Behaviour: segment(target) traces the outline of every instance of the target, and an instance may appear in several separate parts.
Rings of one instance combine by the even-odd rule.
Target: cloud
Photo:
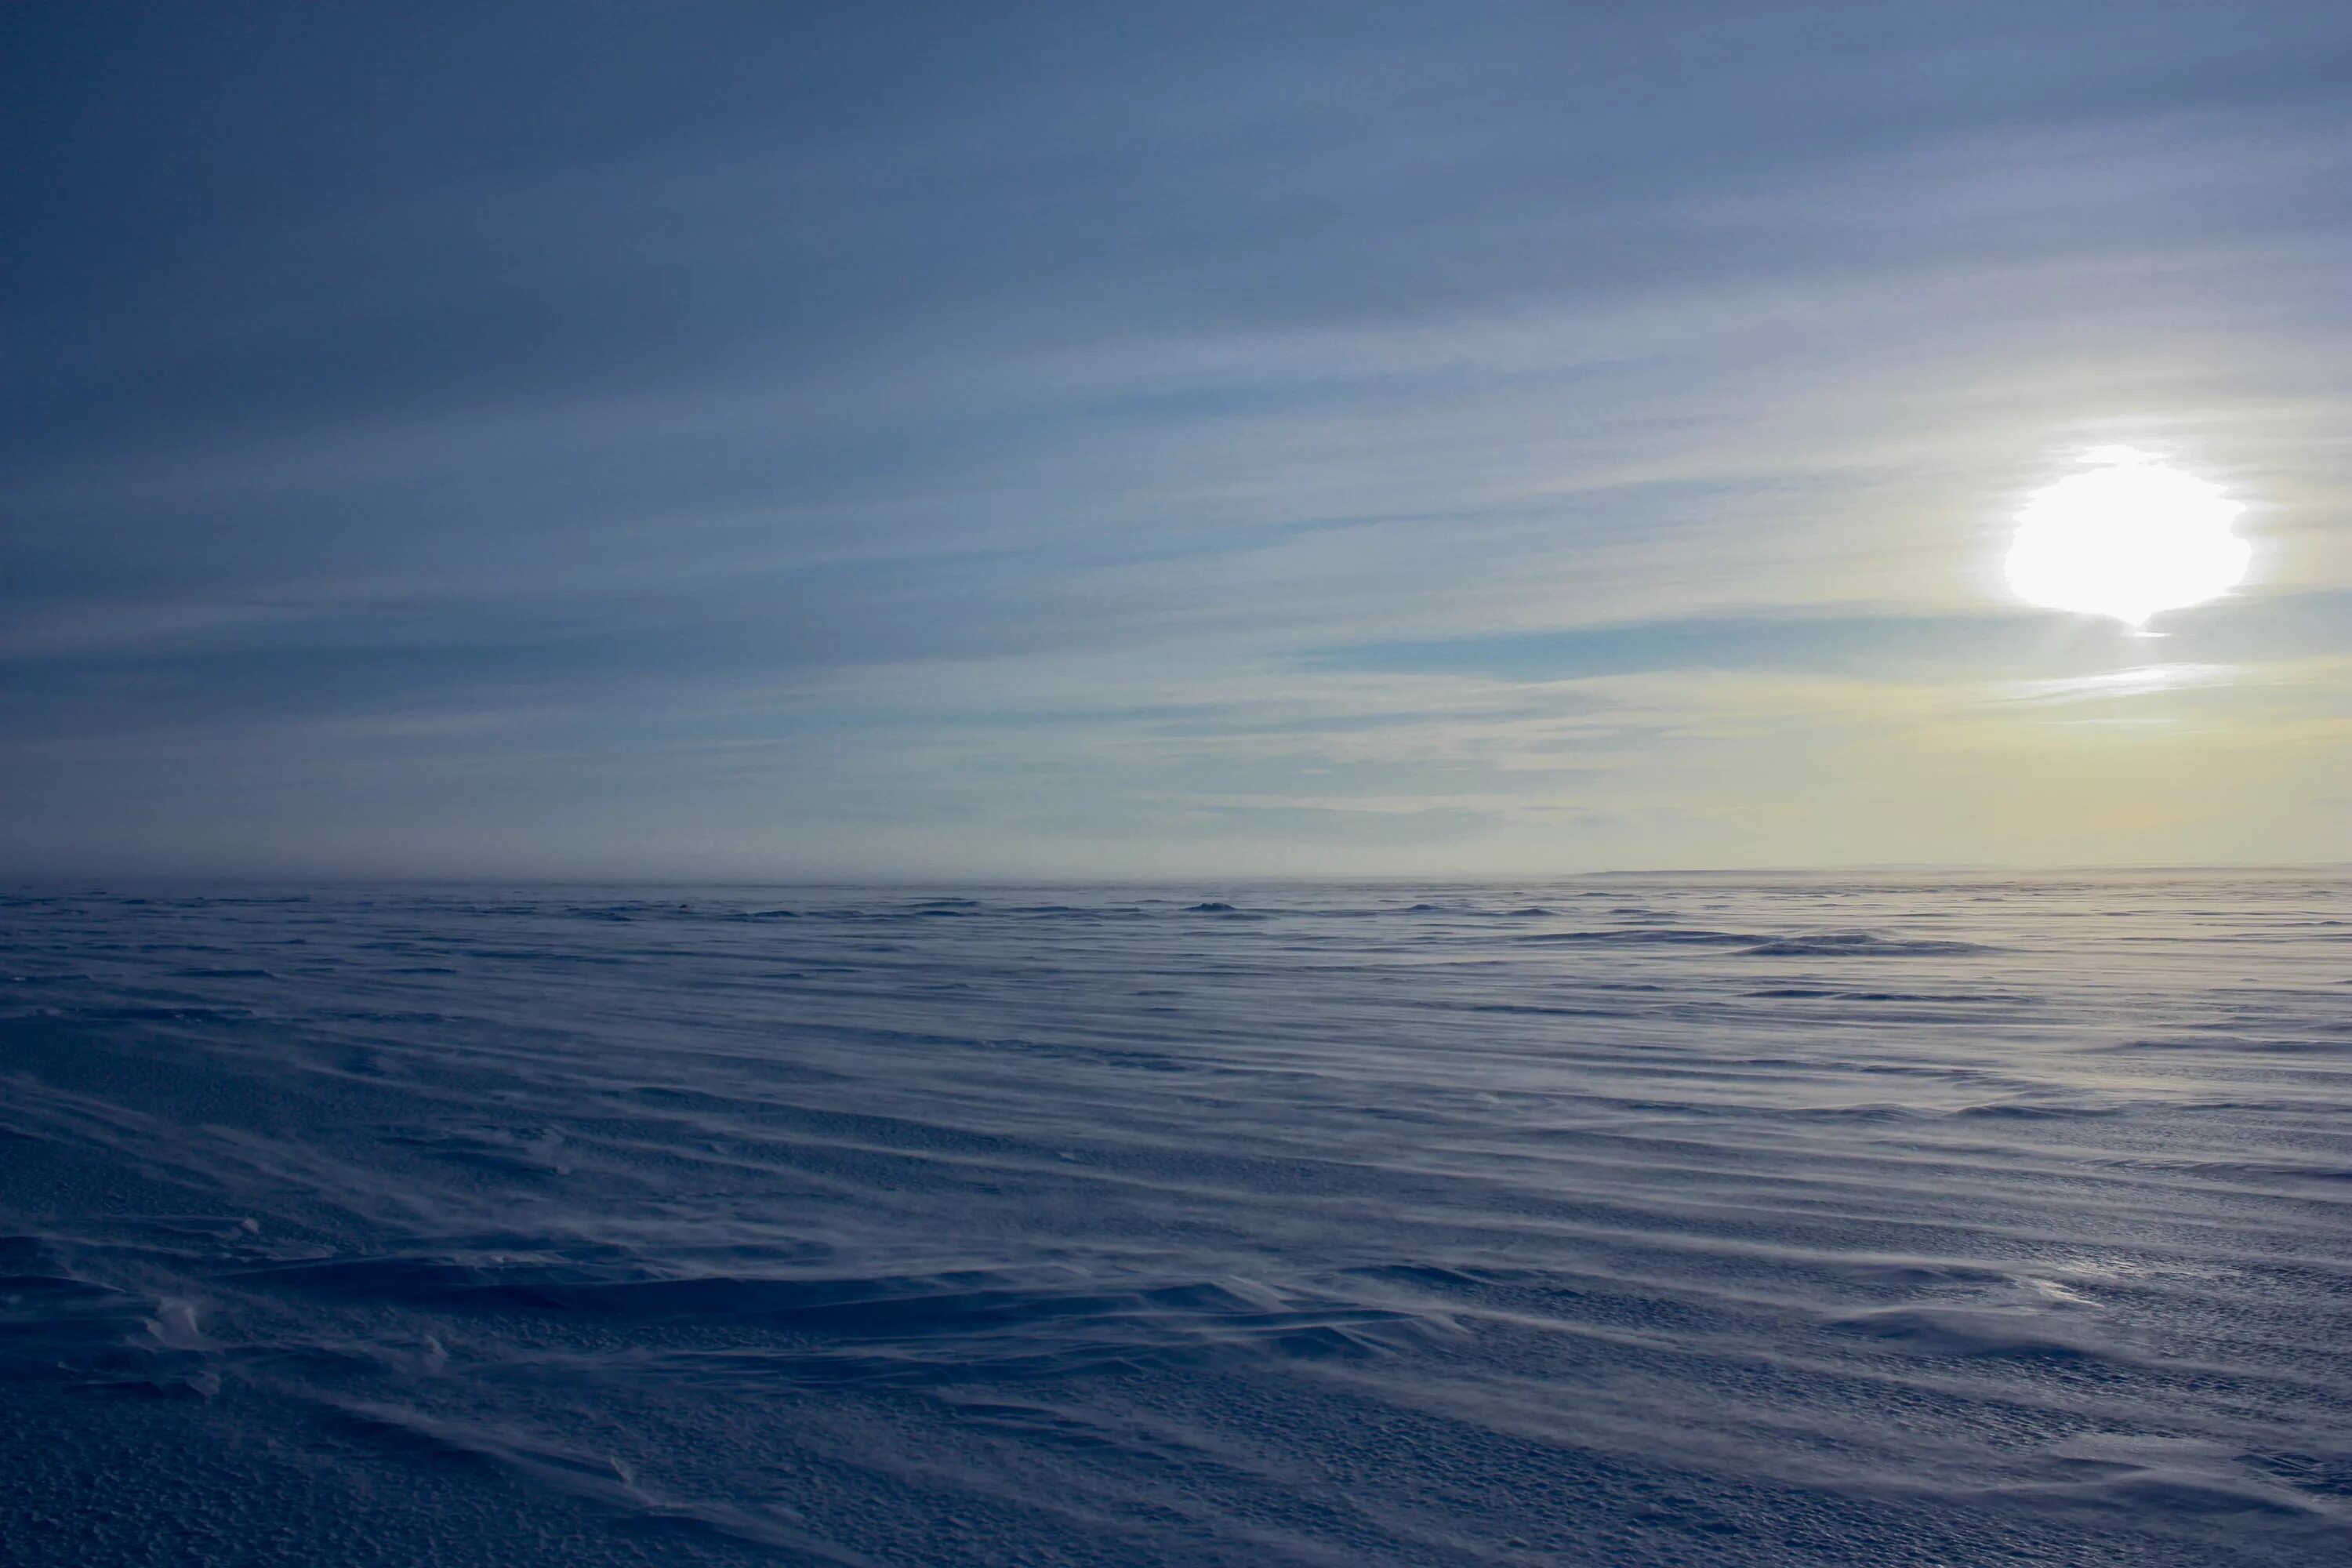
[[[2227,666],[2193,692],[2138,694],[2271,750],[2252,795],[2299,800],[2352,617],[2341,253],[2352,142],[2336,82],[2352,26],[2337,7],[1750,7],[1630,11],[1360,6],[1334,18],[1207,6],[1142,18],[1053,7],[601,11],[554,38],[530,8],[482,7],[397,27],[356,16],[222,26],[171,7],[128,25],[70,7],[0,14],[0,121],[21,241],[0,267],[0,769],[49,852],[335,865],[617,868],[730,841],[759,865],[1113,868],[1253,863],[1287,834],[1303,866],[1587,863],[1602,821],[1629,858],[1802,860],[1848,852],[1803,736],[1892,782],[1906,748],[2036,735],[2120,668]],[[2255,502],[2256,591],[2173,622],[2159,659],[2005,605],[1986,564],[2018,497],[2085,444],[2158,444]],[[2004,859],[2013,823],[1954,820],[1888,786],[1870,831]]]

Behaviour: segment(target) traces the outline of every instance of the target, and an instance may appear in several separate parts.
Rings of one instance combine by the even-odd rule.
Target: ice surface
[[[26,893],[0,906],[0,1561],[10,1563],[2337,1564],[2352,1558],[2352,893],[2341,879],[2216,876],[923,892],[845,889]]]

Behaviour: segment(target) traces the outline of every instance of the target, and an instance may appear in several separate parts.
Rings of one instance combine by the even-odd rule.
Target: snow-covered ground
[[[1004,890],[475,889],[21,895],[0,908],[0,1563],[853,1563],[882,1564],[2337,1563],[2352,1560],[2352,883],[2318,877],[1579,881],[1535,886]]]

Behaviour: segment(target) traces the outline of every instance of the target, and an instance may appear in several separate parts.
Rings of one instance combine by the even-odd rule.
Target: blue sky
[[[2352,858],[2352,11],[2331,5],[2011,5],[1341,6],[17,5],[0,8],[0,178],[11,234],[0,267],[0,870],[558,877],[1513,875],[1640,866],[2333,860]],[[1998,561],[2021,499],[2110,442],[2160,451],[2246,501],[2253,579],[2149,638],[2011,602]]]

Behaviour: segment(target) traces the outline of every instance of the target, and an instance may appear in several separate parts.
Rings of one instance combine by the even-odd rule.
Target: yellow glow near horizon
[[[2019,596],[2044,607],[2109,616],[2138,628],[2158,612],[2206,602],[2233,588],[2245,576],[2252,548],[2231,531],[2240,508],[2212,485],[2130,447],[2105,447],[2085,454],[2086,468],[2035,493],[2019,515],[2019,528],[2007,560],[2007,581]]]

